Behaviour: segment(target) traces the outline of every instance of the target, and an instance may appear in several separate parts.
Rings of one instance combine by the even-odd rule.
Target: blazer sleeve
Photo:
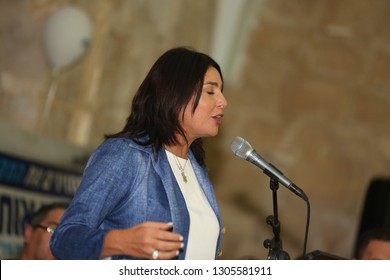
[[[120,207],[122,200],[130,195],[134,179],[135,174],[142,172],[142,166],[137,163],[137,158],[141,154],[134,149],[130,149],[125,140],[117,139],[111,139],[114,141],[106,141],[94,152],[89,161],[85,170],[81,182],[69,207],[65,212],[59,226],[56,230],[51,239],[51,248],[54,256],[60,259],[100,259],[105,235],[108,231],[108,227],[104,227],[104,220],[114,208]]]

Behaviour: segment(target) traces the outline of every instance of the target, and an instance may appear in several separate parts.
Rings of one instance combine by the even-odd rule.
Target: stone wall
[[[224,259],[252,258],[265,259],[268,253],[262,244],[265,239],[273,237],[271,228],[265,221],[266,216],[273,214],[272,197],[268,178],[256,167],[232,154],[229,147],[231,140],[238,135],[248,140],[261,155],[280,169],[308,195],[311,205],[311,217],[307,251],[320,250],[349,258],[353,249],[366,188],[372,178],[379,176],[390,176],[390,121],[387,115],[390,99],[390,83],[387,77],[390,69],[390,41],[389,20],[390,2],[386,0],[348,0],[340,1],[318,0],[262,0],[257,7],[253,26],[243,54],[244,61],[241,70],[233,79],[226,81],[225,92],[229,104],[220,135],[206,141],[210,174],[214,183],[226,232],[223,239]],[[51,139],[56,139],[83,147],[94,148],[103,140],[103,134],[114,132],[122,127],[128,114],[132,95],[156,58],[168,48],[179,45],[192,46],[201,51],[210,52],[217,1],[165,0],[163,6],[160,1],[121,0],[109,1],[0,0],[0,120]],[[79,5],[90,14],[94,27],[93,42],[87,53],[77,63],[63,70],[54,81],[42,44],[43,29],[47,16],[61,5],[68,3]],[[307,211],[306,203],[281,185],[278,191],[279,215],[284,248],[294,259],[302,253]],[[41,117],[49,88],[54,82],[57,86],[56,95],[48,119],[42,122]]]

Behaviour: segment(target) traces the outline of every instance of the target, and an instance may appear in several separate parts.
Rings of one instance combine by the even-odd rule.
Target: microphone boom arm
[[[308,201],[308,198],[302,189],[301,189],[284,176],[283,173],[270,163],[266,162],[259,154],[257,154],[255,150],[252,150],[247,156],[246,160],[254,164],[262,169],[265,174],[272,178],[273,178],[279,182],[290,190],[298,196],[302,198],[303,200]]]

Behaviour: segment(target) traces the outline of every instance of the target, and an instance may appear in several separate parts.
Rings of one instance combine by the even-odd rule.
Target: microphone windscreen
[[[249,143],[244,139],[238,136],[236,137],[235,137],[231,143],[230,147],[234,154],[242,158],[246,159],[249,154],[253,149]]]

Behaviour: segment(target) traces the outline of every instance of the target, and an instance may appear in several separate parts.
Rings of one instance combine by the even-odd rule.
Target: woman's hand
[[[115,255],[126,255],[143,259],[171,259],[178,255],[181,248],[183,248],[183,238],[180,234],[171,232],[173,226],[172,223],[152,222],[146,222],[127,229],[113,230],[109,231],[106,236],[104,241],[102,253],[102,258],[109,257]]]

